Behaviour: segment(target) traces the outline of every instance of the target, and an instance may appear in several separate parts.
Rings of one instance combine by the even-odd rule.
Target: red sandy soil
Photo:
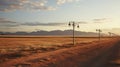
[[[74,45],[76,46],[69,45],[69,47],[63,46],[62,45],[62,49],[52,51],[48,51],[43,53],[37,53],[26,56],[25,56],[18,58],[14,59],[10,59],[7,61],[0,63],[0,67],[67,67],[65,66],[70,67],[120,67],[120,41],[116,39],[112,39],[108,40],[103,40],[99,42],[100,41],[95,41],[87,43],[82,43]]]

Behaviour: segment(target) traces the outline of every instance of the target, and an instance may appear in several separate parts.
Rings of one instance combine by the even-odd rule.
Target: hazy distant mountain
[[[37,31],[28,33],[26,32],[17,32],[13,33],[7,32],[0,32],[0,34],[5,35],[68,35],[68,36],[73,34],[73,31],[71,30],[65,30],[63,31],[59,30],[56,30],[52,31]],[[80,36],[95,36],[99,34],[92,32],[87,32],[79,31],[75,31],[75,35]]]

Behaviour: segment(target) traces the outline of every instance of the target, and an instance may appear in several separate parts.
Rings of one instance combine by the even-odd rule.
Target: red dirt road
[[[44,53],[39,53],[28,56],[15,59],[12,59],[3,63],[0,64],[0,67],[67,67],[65,66],[70,67],[120,67],[120,63],[118,62],[120,56],[119,51],[120,53],[120,41],[119,41],[115,39],[111,40],[104,40],[100,42],[97,41],[89,43],[78,44],[74,46],[69,48],[65,48],[57,50]]]

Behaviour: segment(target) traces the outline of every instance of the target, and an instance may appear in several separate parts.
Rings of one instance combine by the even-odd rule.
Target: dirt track
[[[119,46],[120,42],[117,40],[109,40],[105,41],[97,42],[97,41],[89,43],[79,44],[78,44],[75,46],[68,48],[61,49],[54,51],[43,53],[38,53],[30,56],[18,58],[19,59],[13,59],[6,62],[0,64],[0,67],[67,67],[65,66],[70,67],[120,67],[120,53],[119,55],[120,51],[120,44]]]

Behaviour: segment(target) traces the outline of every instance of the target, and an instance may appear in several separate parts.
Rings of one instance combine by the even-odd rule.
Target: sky
[[[97,32],[94,30],[99,29],[100,29],[105,33],[112,32],[118,34],[120,34],[120,19],[119,21],[120,15],[120,0],[0,0],[0,31],[5,32],[11,32],[24,31],[29,32],[43,30],[51,31],[52,30],[63,30],[72,29],[72,25],[70,28],[68,25],[68,23],[72,21],[76,22],[76,25],[78,25],[79,23],[80,28],[75,27],[77,28],[75,29],[79,31],[93,32]]]

